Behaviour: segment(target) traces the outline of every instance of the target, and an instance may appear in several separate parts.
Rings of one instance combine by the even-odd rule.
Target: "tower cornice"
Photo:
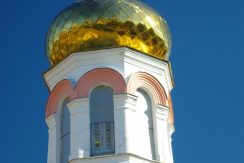
[[[142,71],[155,74],[158,80],[165,80],[165,86],[168,90],[172,90],[174,84],[172,75],[171,71],[171,67],[169,62],[145,55],[142,53],[132,49],[124,47],[115,48],[99,50],[84,52],[73,53],[60,63],[54,67],[45,72],[43,76],[48,87],[50,92],[58,82],[64,79],[70,79],[74,84],[78,81],[80,76],[84,75],[86,72],[96,68],[101,68],[101,67],[114,69],[120,73],[125,79],[134,72],[124,67],[127,65],[133,66]]]

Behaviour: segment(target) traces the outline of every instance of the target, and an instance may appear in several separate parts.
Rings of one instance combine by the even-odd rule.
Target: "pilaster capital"
[[[175,132],[175,128],[173,124],[168,124],[168,129],[170,137],[171,137],[174,132]]]
[[[78,149],[78,151],[72,153],[69,157],[69,161],[76,159],[81,158],[89,157],[84,150]]]
[[[56,127],[57,123],[57,115],[55,114],[53,114],[51,115],[45,119],[47,125],[49,129],[54,128],[52,127]]]
[[[168,120],[169,112],[169,108],[165,106],[161,105],[156,105],[156,118],[158,118],[162,120]]]
[[[87,98],[84,98],[80,99],[75,99],[68,103],[67,105],[70,111],[71,115],[75,113],[75,114],[78,113],[82,113],[86,111],[87,111],[87,110],[89,106],[89,99]]]
[[[129,94],[122,94],[118,95],[114,95],[113,97],[114,99],[114,103],[115,109],[130,109],[135,110],[136,103],[138,98],[136,96]]]
[[[166,158],[165,155],[161,154],[163,155],[157,155],[157,161],[158,159],[160,163],[165,163],[166,161],[165,162]]]

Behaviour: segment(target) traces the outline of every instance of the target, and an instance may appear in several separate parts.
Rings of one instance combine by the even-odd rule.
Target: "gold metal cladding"
[[[127,21],[123,23],[115,19],[111,19],[107,20],[103,19],[99,19],[94,23],[87,21],[80,25],[76,24],[73,24],[69,31],[65,31],[67,30],[62,31],[58,39],[54,42],[50,51],[50,58],[53,64],[55,65],[62,61],[65,58],[72,53],[77,52],[97,49],[101,49],[111,47],[123,46],[127,46],[151,55],[160,59],[165,59],[165,56],[169,48],[165,45],[165,41],[161,38],[157,36],[152,28],[148,29],[145,25],[141,24],[140,23],[136,25],[131,21]]]
[[[168,60],[170,52],[169,53],[171,44],[170,35],[166,22],[152,9],[141,2],[136,0],[83,0],[72,5],[60,13],[54,21],[48,32],[47,39],[47,54],[52,65],[56,65],[72,53],[77,52],[101,49],[124,46],[132,48],[147,54],[164,60]]]

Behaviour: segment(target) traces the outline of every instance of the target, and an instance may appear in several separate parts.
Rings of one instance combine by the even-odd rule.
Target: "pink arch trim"
[[[112,69],[106,68],[99,68],[92,70],[83,75],[78,82],[76,89],[76,98],[84,98],[88,97],[91,89],[97,86],[102,85],[109,85],[114,90],[114,94],[118,94],[125,93],[126,88],[126,84],[122,75],[116,71]]]
[[[58,106],[64,99],[69,98],[71,100],[73,99],[75,94],[73,93],[75,92],[69,80],[62,80],[55,86],[50,95],[48,101],[46,108],[46,117],[47,117],[55,113],[56,113]]]
[[[155,104],[157,104],[169,107],[169,117],[168,122],[172,124],[174,123],[173,114],[173,108],[172,103],[171,96],[167,97],[165,90],[158,80],[156,78],[149,74],[144,72],[137,72],[130,77],[127,87],[127,93],[132,94],[134,95],[137,89],[139,88],[143,88],[143,87],[150,91],[150,92],[153,97]]]
[[[99,85],[109,85],[114,90],[114,94],[120,94],[125,93],[126,88],[126,84],[121,74],[114,70],[107,68],[99,68],[90,71],[83,75],[78,82],[76,87],[74,90],[70,81],[66,79],[61,81],[55,86],[50,95],[48,101],[46,108],[46,117],[47,117],[57,112],[59,105],[64,99],[68,98],[72,100],[76,98],[85,98],[89,96],[89,91],[93,88]]]
[[[156,104],[158,104],[166,106],[167,104],[167,96],[164,89],[160,83],[156,78],[149,74],[144,72],[138,72],[134,74],[130,77],[127,87],[127,92],[131,94],[135,94],[136,90],[141,87],[144,87],[148,89],[151,93],[153,97]]]
[[[161,85],[156,78],[147,73],[141,72],[136,73],[131,76],[127,88],[124,79],[121,74],[114,70],[106,68],[98,68],[90,71],[81,77],[79,81],[75,90],[74,90],[70,81],[66,79],[61,81],[55,86],[50,95],[48,101],[46,108],[46,117],[56,113],[60,103],[65,99],[68,98],[71,100],[77,98],[84,98],[88,97],[91,89],[99,85],[108,85],[113,88],[115,94],[120,94],[125,93],[134,94],[137,89],[141,87],[146,87],[152,94],[156,104],[160,104],[166,106],[168,103],[170,110],[170,114],[169,123],[174,123],[173,113],[173,109],[172,100],[170,94],[168,100],[164,89]]]
[[[169,121],[168,122],[172,124],[174,124],[174,112],[172,98],[170,93],[168,96],[168,102],[170,110],[170,114]]]

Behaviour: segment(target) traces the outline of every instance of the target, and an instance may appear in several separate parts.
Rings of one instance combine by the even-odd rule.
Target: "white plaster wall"
[[[130,95],[114,95],[115,131],[116,155],[100,157],[94,157],[90,158],[89,123],[89,110],[88,99],[78,99],[70,103],[69,107],[71,114],[71,148],[70,163],[123,163],[149,163],[158,162],[147,160],[148,157],[142,152],[146,150],[141,147],[141,143],[145,143],[143,139],[143,133],[136,132],[138,127],[136,121],[140,122],[140,117],[136,117],[136,104],[137,98]],[[51,91],[57,83],[64,79],[69,79],[75,84],[85,73],[96,68],[111,68],[119,72],[125,78],[126,82],[132,74],[139,71],[147,72],[157,78],[164,87],[167,93],[171,91],[172,87],[172,81],[168,64],[165,62],[132,50],[127,48],[117,48],[113,49],[110,49],[86,52],[72,54],[62,62],[53,68],[46,72],[44,76],[47,84]],[[157,106],[153,106],[154,114],[154,124],[156,157],[160,162],[173,163],[171,141],[170,139],[172,134],[168,129],[166,118],[164,112],[159,110]],[[49,124],[49,140],[48,163],[59,163],[59,151],[60,151],[57,138],[60,137],[59,132],[60,128],[58,115],[56,118],[56,124],[50,123],[54,121],[46,119]],[[138,139],[139,135],[140,133],[141,140]],[[50,160],[55,160],[54,162]]]
[[[89,108],[89,101],[87,98],[81,99],[76,99],[67,104],[71,113],[70,117],[71,119],[71,146],[70,163],[118,163],[122,162],[135,163],[152,163],[156,162],[167,163],[173,163],[171,144],[171,137],[172,131],[167,129],[172,129],[167,125],[168,108],[161,106],[157,106],[153,105],[155,122],[154,135],[155,133],[155,141],[156,157],[158,161],[153,161],[147,153],[149,151],[142,145],[148,143],[144,136],[147,135],[146,131],[137,132],[139,125],[145,125],[139,121],[143,121],[145,117],[137,116],[137,112],[140,112],[136,106],[137,98],[138,97],[126,94],[114,95],[115,123],[115,155],[106,156],[90,157],[90,151]],[[49,129],[48,159],[48,163],[59,163],[60,154],[59,139],[60,135],[57,115],[54,114],[46,119]]]
[[[146,72],[152,75],[157,78],[162,85],[163,85],[167,92],[171,90],[173,86],[172,84],[172,80],[168,63],[165,62],[146,55],[128,48],[123,47],[121,48],[117,48],[84,52],[74,53],[68,57],[59,64],[54,67],[45,73],[44,77],[49,88],[51,91],[57,83],[64,79],[68,79],[72,81],[75,85],[82,75],[83,75],[87,72],[97,68],[110,68],[115,70],[119,72],[127,81],[130,75],[136,72],[141,71]]]
[[[172,83],[172,79],[170,74],[170,70],[167,63],[158,59],[154,58],[138,52],[129,49],[125,49],[124,68],[124,76],[126,80],[127,81],[128,81],[130,76],[135,73],[139,71],[146,72],[152,75],[161,83],[165,90],[167,92],[171,91],[172,87],[173,87]]]
[[[123,75],[123,62],[120,62],[123,60],[123,56],[121,54],[121,50],[115,49],[109,49],[105,50],[98,50],[94,51],[84,52],[73,53],[60,63],[48,71],[44,74],[44,77],[48,86],[51,91],[57,83],[64,79],[68,79],[71,80],[75,85],[80,78],[82,76],[89,71],[90,71],[97,68],[109,68],[113,69],[117,71]]]

